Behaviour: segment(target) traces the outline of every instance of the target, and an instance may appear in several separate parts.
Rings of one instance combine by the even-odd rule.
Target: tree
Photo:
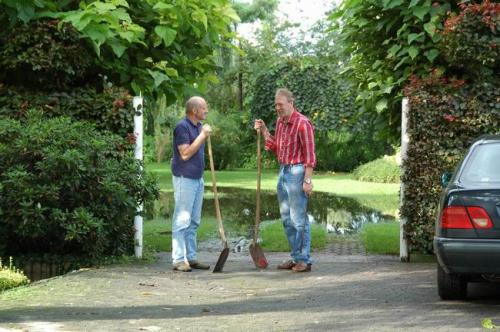
[[[243,44],[241,36],[240,38],[227,41],[232,43],[237,40],[239,50],[223,46],[217,49],[218,57],[218,76],[220,83],[213,84],[211,98],[220,110],[226,112],[229,107],[238,107],[239,111],[243,112],[244,95],[243,70],[245,53],[241,51]],[[266,20],[273,17],[278,4],[278,0],[254,0],[250,3],[234,1],[233,6],[239,17],[241,23],[251,23],[260,20]],[[233,28],[236,33],[238,29],[238,22],[234,22]],[[235,89],[235,82],[237,84]],[[237,94],[235,97],[235,90]]]
[[[233,47],[228,41],[236,35],[228,28],[239,19],[228,0],[188,0],[179,2],[168,0],[86,0],[79,3],[70,0],[62,1],[47,0],[27,1],[0,0],[0,24],[13,25],[45,17],[58,19],[62,22],[71,23],[94,50],[98,58],[98,63],[104,73],[115,83],[128,88],[135,92],[154,96],[165,94],[170,105],[178,99],[204,89],[209,81],[218,80],[213,74],[216,67],[213,51],[220,46]]]
[[[413,0],[409,2],[404,0],[368,0],[364,1],[354,0],[344,0],[339,8],[328,17],[331,23],[330,28],[339,32],[340,38],[338,45],[348,60],[344,72],[347,77],[355,78],[360,91],[357,100],[365,110],[380,120],[380,130],[389,138],[397,140],[402,89],[411,74],[426,76],[435,68],[443,67],[445,63],[437,46],[441,38],[437,31],[443,28],[442,24],[443,18],[448,11],[456,9],[456,2],[447,0],[436,2],[429,0]]]

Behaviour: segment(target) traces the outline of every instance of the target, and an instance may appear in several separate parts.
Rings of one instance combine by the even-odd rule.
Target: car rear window
[[[490,143],[486,144],[478,145],[473,150],[464,167],[459,180],[461,182],[488,183],[491,182],[500,182],[500,143]]]

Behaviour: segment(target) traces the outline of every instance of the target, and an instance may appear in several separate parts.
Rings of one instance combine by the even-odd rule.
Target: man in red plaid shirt
[[[256,130],[260,130],[266,141],[266,149],[275,153],[280,164],[280,168],[277,189],[281,217],[291,250],[291,259],[278,265],[278,269],[289,269],[295,272],[310,272],[312,263],[310,256],[311,233],[307,212],[307,201],[313,190],[312,179],[313,170],[316,165],[313,125],[309,119],[297,111],[295,107],[293,94],[288,89],[277,89],[275,97],[275,107],[278,117],[276,125],[275,136],[271,135],[263,120],[257,119],[254,126]]]

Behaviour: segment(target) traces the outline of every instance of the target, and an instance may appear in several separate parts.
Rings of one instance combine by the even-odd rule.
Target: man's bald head
[[[201,97],[197,96],[194,96],[190,98],[189,99],[186,103],[185,107],[186,111],[186,114],[190,114],[194,113],[195,110],[200,109],[205,105],[206,105],[206,101]]]

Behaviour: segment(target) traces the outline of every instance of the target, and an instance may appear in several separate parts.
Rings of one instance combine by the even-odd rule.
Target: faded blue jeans
[[[281,217],[286,235],[291,249],[291,256],[293,261],[297,263],[301,261],[307,264],[311,264],[310,252],[311,236],[310,225],[307,213],[307,207],[308,199],[303,189],[303,183],[305,168],[301,163],[294,165],[282,165],[280,168],[277,190]]]
[[[175,264],[181,262],[193,261],[197,259],[197,243],[196,238],[197,232],[201,219],[201,212],[203,199],[204,185],[203,178],[197,179],[192,179],[184,177],[179,177],[173,176],[172,178],[174,193],[175,207],[172,222],[172,263]]]

